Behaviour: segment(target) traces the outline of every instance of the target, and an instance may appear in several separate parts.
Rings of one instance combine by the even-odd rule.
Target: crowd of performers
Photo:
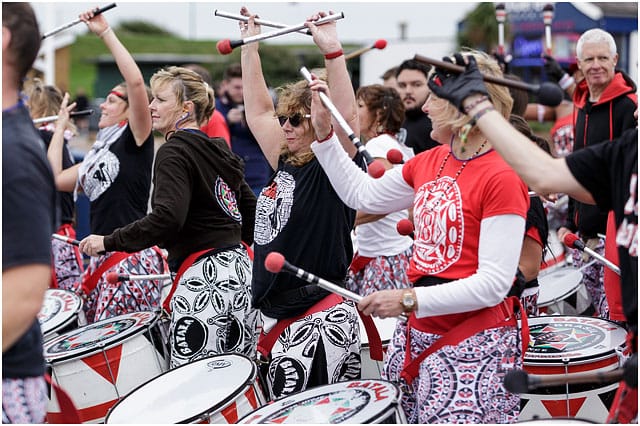
[[[273,174],[256,196],[245,178],[245,165],[223,138],[210,137],[200,129],[214,114],[214,90],[202,75],[187,67],[165,67],[154,74],[147,85],[137,64],[102,15],[88,10],[79,17],[109,49],[123,78],[104,98],[95,142],[81,163],[75,165],[67,147],[74,131],[68,94],[40,83],[22,85],[41,44],[38,24],[29,4],[3,3],[3,422],[40,423],[45,419],[47,396],[42,337],[36,317],[48,286],[68,290],[82,297],[88,324],[136,311],[155,311],[168,316],[169,369],[215,354],[238,353],[260,361],[264,389],[271,400],[313,387],[361,377],[359,317],[409,317],[399,321],[387,348],[382,376],[403,389],[401,406],[409,423],[512,423],[518,420],[521,397],[504,389],[505,373],[522,367],[528,340],[526,318],[537,315],[538,275],[548,249],[547,208],[558,193],[571,197],[557,237],[576,231],[586,245],[620,266],[621,275],[613,274],[597,261],[581,271],[593,302],[593,316],[615,321],[628,331],[627,357],[637,351],[637,103],[635,83],[615,67],[618,55],[612,35],[598,29],[585,32],[578,41],[575,74],[571,75],[547,56],[547,73],[572,95],[568,112],[548,112],[541,104],[515,110],[514,95],[506,86],[483,81],[483,76],[503,77],[504,69],[495,56],[468,48],[443,59],[464,68],[462,73],[406,62],[395,71],[395,87],[374,84],[353,89],[335,22],[315,25],[327,12],[310,15],[306,24],[326,64],[306,79],[279,87],[275,104],[263,73],[258,42],[241,45],[241,72],[245,120]],[[300,268],[363,296],[358,304],[293,275],[269,272],[264,262],[274,250]],[[91,234],[76,245],[50,237],[54,233],[74,239],[74,198],[80,190],[90,199]],[[637,422],[637,391],[622,381],[608,421]],[[533,113],[537,119],[570,117],[571,126],[555,126],[551,144],[533,133],[527,123]],[[106,280],[109,273],[129,275],[170,274],[172,285],[167,296],[162,280]],[[241,7],[240,37],[260,35],[262,29],[248,9]],[[349,128],[363,140],[367,154],[385,166],[382,177],[369,177],[367,155],[352,142]],[[429,119],[430,132],[410,130],[404,122]],[[413,224],[413,235],[399,235],[395,225],[409,218]],[[426,149],[406,145],[407,137],[433,141]],[[33,119],[55,114],[58,120],[34,128]],[[184,334],[184,326],[199,323],[207,333]],[[339,122],[322,97],[328,97],[349,127]],[[165,137],[154,158],[154,130]],[[582,251],[573,255],[577,267],[587,263]],[[401,153],[397,162],[387,155],[395,149]]]

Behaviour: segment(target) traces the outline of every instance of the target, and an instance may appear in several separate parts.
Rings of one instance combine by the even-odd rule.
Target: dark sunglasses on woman
[[[298,113],[291,116],[278,116],[278,120],[281,126],[282,126],[286,123],[287,119],[292,127],[297,127],[301,124],[303,119],[308,119],[312,116],[309,114],[305,114],[303,115]]]

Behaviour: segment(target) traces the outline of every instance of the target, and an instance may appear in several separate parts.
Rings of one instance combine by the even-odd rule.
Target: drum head
[[[45,291],[43,305],[37,316],[41,326],[42,334],[46,335],[65,327],[75,318],[82,307],[82,299],[73,292],[61,289],[49,289]]]
[[[538,306],[543,307],[558,301],[564,299],[571,294],[576,291],[582,280],[583,275],[579,269],[571,267],[565,267],[556,270],[548,274],[538,277],[539,287]]]
[[[372,317],[379,334],[382,342],[389,342],[393,336],[393,334],[395,331],[398,318],[394,317],[382,319],[380,318]],[[366,332],[364,324],[358,314],[358,318],[360,327],[361,344],[364,346],[368,346],[369,342],[369,338]]]
[[[265,423],[320,424],[349,423],[356,423],[363,424],[374,423],[388,414],[390,410],[398,404],[400,392],[396,386],[389,382],[378,380],[353,380],[312,388],[278,400],[259,409],[239,420],[238,424]]]
[[[613,352],[625,343],[627,333],[623,328],[612,322],[597,318],[574,316],[559,316],[532,317],[528,319],[530,334],[529,346],[524,358],[524,362],[547,363],[562,363],[562,359],[583,360],[596,358]]]
[[[218,411],[237,399],[247,388],[255,382],[257,371],[255,363],[245,356],[237,354],[222,354],[202,359],[186,364],[164,373],[148,381],[134,390],[112,407],[106,418],[105,424],[136,424],[140,423],[161,424],[189,423],[207,418],[209,414]]]
[[[114,317],[91,324],[61,335],[49,341],[44,343],[44,357],[47,362],[52,363],[74,358],[92,353],[104,348],[110,347],[136,334],[142,329],[147,328],[157,320],[157,313],[144,311]]]

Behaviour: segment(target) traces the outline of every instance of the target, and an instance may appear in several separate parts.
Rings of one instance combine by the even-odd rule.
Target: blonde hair
[[[297,114],[305,115],[310,113],[311,107],[311,91],[306,80],[302,80],[297,82],[287,84],[278,88],[278,101],[276,109],[276,116],[280,115],[291,116]],[[310,162],[315,157],[312,151],[294,154],[289,151],[286,141],[283,141],[280,151],[280,156],[284,157],[285,162],[298,167]],[[306,132],[310,139],[309,144],[314,140],[315,136],[313,128],[306,119],[301,125],[305,126]]]
[[[457,133],[467,124],[471,121],[471,117],[462,113],[451,103],[443,99],[437,98],[440,101],[444,103],[443,108],[444,111],[441,117],[431,117],[432,121],[436,122],[443,127],[450,127],[453,133]],[[486,87],[491,101],[496,110],[507,120],[510,116],[513,104],[513,99],[507,87],[500,85],[485,82]],[[498,62],[486,53],[476,50],[466,49],[461,52],[463,57],[473,56],[476,60],[479,69],[483,74],[498,77],[504,77]],[[470,132],[480,132],[476,125]],[[432,69],[428,77],[431,78],[435,70]],[[430,96],[436,96],[434,92]]]
[[[198,73],[183,67],[171,66],[158,71],[151,77],[150,82],[152,90],[170,83],[177,100],[177,106],[181,106],[184,101],[192,101],[195,106],[196,124],[201,125],[210,118],[215,108],[215,104],[214,91],[202,78]]]

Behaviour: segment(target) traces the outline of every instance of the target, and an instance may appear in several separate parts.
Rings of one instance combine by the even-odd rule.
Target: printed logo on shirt
[[[416,267],[426,274],[436,274],[445,270],[460,258],[462,250],[464,220],[462,212],[462,207],[461,195],[457,184],[450,176],[444,176],[436,182],[429,182],[419,188],[415,199],[423,201],[414,210],[414,217],[417,221],[416,229],[421,231],[416,236],[414,246]]]
[[[295,187],[295,181],[292,175],[284,171],[278,171],[272,183],[263,189],[257,201],[254,234],[254,240],[256,244],[265,245],[271,242],[276,238],[287,223],[289,219],[293,202],[293,198]]]
[[[120,162],[116,155],[105,148],[99,152],[95,161],[82,177],[80,182],[85,193],[90,201],[94,201],[107,191],[118,176],[120,168]]]
[[[618,229],[616,237],[616,245],[627,248],[630,256],[637,257],[638,253],[638,226],[637,222],[638,214],[638,205],[637,192],[638,178],[637,174],[631,174],[629,190],[630,194],[629,198],[625,204],[624,211],[624,218]]]
[[[242,222],[242,217],[238,207],[237,201],[234,193],[222,178],[218,176],[215,183],[214,193],[218,204],[226,214],[238,222]]]

